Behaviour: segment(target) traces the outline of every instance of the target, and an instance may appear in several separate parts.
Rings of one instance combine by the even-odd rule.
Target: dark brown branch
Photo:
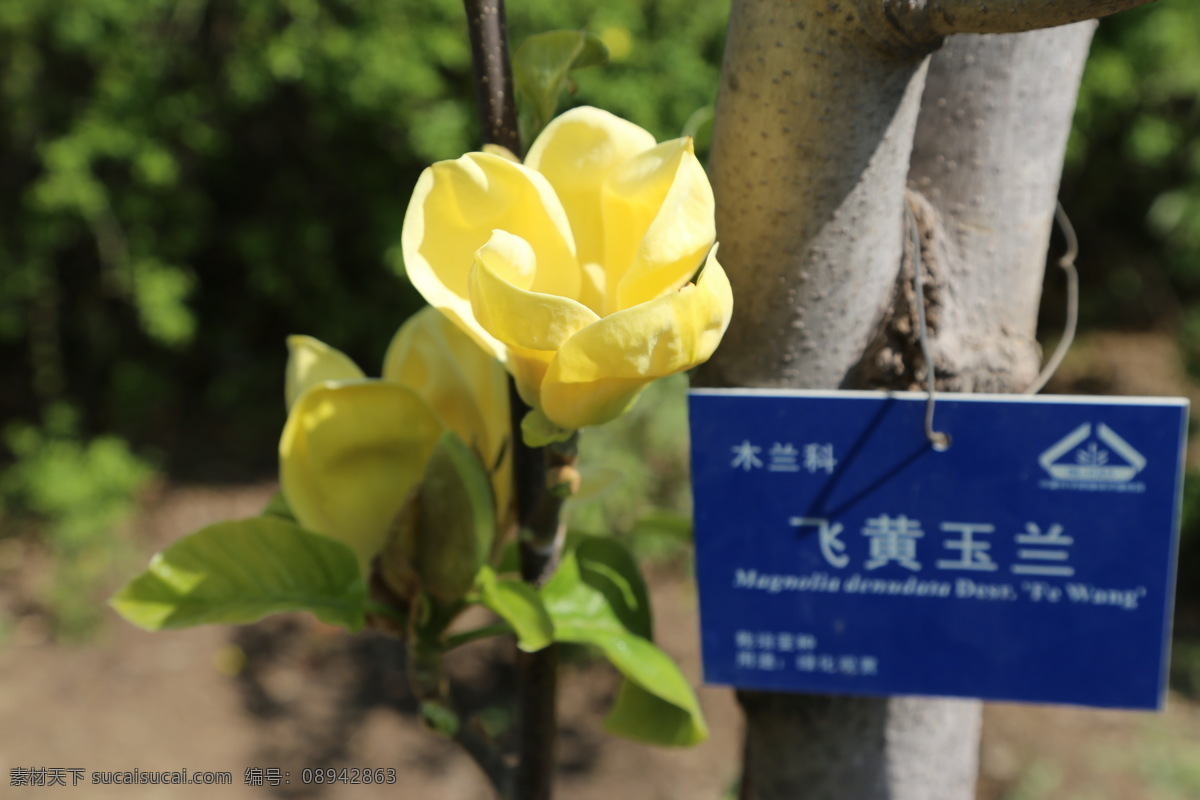
[[[1014,33],[1050,28],[1102,17],[1147,4],[1154,0],[857,0],[864,21],[876,36],[882,36],[890,46],[916,50],[925,50],[936,45],[946,36],[965,33]]]
[[[504,0],[464,0],[470,34],[477,101],[485,142],[501,145],[521,158],[523,152],[519,135],[512,76],[507,44],[507,31]]]
[[[549,449],[528,447],[522,439],[521,422],[529,408],[519,397],[510,378],[511,438],[522,575],[530,584],[539,585],[555,567],[561,547],[560,514],[564,497],[547,483],[548,469],[558,467],[561,458]],[[553,645],[533,654],[517,652],[518,760],[515,779],[515,797],[521,800],[551,800],[555,765],[557,670],[557,650]],[[500,144],[520,158],[523,153],[518,127],[511,67],[508,55],[504,0],[464,0],[470,33],[477,100],[486,143]]]
[[[552,797],[556,758],[556,735],[557,731],[556,708],[558,661],[558,646],[552,645],[534,653],[517,652],[516,666],[519,679],[517,688],[519,761],[517,765],[514,800],[548,800]]]
[[[525,527],[534,514],[534,509],[543,491],[546,480],[546,462],[541,448],[532,448],[525,443],[521,431],[521,424],[524,417],[531,409],[521,398],[510,375],[508,384],[509,390],[511,444],[517,517],[521,529]]]
[[[513,394],[513,438],[518,444],[513,456],[522,458],[513,467],[517,476],[520,566],[523,580],[539,587],[557,566],[563,543],[562,505],[576,486],[572,479],[576,452],[576,436],[564,443],[544,448],[528,448],[521,439],[520,418],[528,408]],[[556,714],[558,647],[553,645],[534,653],[517,652],[518,762],[515,786],[517,800],[549,800],[552,796],[556,749]]]
[[[518,755],[515,784],[517,800],[551,800],[556,750],[557,647],[551,645],[535,653],[516,652]],[[530,409],[520,398],[510,377],[509,383],[513,468],[519,532],[520,569],[524,580],[538,586],[557,560],[557,551],[547,553],[538,543],[545,538],[545,504],[550,494],[547,490],[547,452],[545,448],[531,448],[522,440],[521,421]],[[555,510],[551,523],[556,530],[561,503]]]
[[[564,502],[578,490],[578,473],[576,469],[578,432],[566,441],[532,451],[542,456],[541,490],[533,497],[526,513],[521,515],[521,563],[522,579],[538,587],[549,578],[557,565],[561,552],[565,530],[562,514]]]

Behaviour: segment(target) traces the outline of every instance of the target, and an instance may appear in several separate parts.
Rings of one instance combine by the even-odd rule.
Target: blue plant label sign
[[[938,395],[934,428],[951,436],[949,448],[936,450],[924,434],[925,394],[905,393],[696,390],[690,396],[696,545],[705,681],[753,689],[865,695],[934,695],[1139,709],[1159,709],[1164,698],[1187,418],[1186,399]]]

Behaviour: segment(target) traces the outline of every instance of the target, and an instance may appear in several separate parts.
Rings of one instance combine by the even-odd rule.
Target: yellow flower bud
[[[288,418],[280,442],[280,487],[296,520],[304,528],[342,541],[357,552],[364,572],[385,543],[388,532],[410,491],[420,482],[443,431],[453,431],[493,481],[494,518],[506,519],[511,501],[511,468],[507,444],[509,420],[507,385],[503,368],[434,308],[426,308],[412,317],[397,333],[387,352],[382,379],[367,379],[344,354],[310,337],[290,336],[287,375]]]
[[[416,546],[416,570],[422,589],[437,601],[447,605],[457,602],[471,589],[481,566],[488,562],[496,534],[495,514],[487,478],[474,455],[453,433],[442,436],[430,460],[418,491]]]

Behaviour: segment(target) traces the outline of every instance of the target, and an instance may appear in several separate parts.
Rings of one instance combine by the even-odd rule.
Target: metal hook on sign
[[[944,451],[948,449],[951,443],[951,438],[947,433],[934,430],[934,416],[936,397],[936,379],[935,368],[928,336],[924,295],[924,279],[923,256],[918,228],[915,217],[910,209],[905,207],[906,220],[912,243],[912,254],[914,269],[914,291],[918,322],[919,337],[927,374],[927,399],[924,423],[925,435],[935,450]]]
[[[1066,274],[1067,282],[1067,311],[1063,334],[1054,352],[1032,384],[1025,390],[1025,394],[1036,394],[1042,389],[1060,366],[1073,342],[1077,327],[1079,299],[1078,272],[1074,262],[1078,254],[1078,239],[1072,224],[1061,203],[1056,202],[1055,218],[1063,233],[1067,247],[1066,252],[1059,258],[1058,265]]]

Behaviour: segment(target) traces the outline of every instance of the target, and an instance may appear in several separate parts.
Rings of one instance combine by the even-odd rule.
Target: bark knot
[[[882,315],[876,330],[861,359],[848,375],[844,385],[848,388],[907,390],[924,390],[927,367],[922,352],[916,307],[916,258],[920,258],[924,277],[923,286],[928,337],[935,342],[941,326],[946,270],[941,244],[945,240],[938,213],[920,193],[908,189],[906,193],[905,212],[901,219],[904,246],[892,298]],[[938,358],[935,351],[934,359],[939,388],[951,388],[956,382],[948,364]],[[912,227],[916,227],[916,248],[913,240]]]

